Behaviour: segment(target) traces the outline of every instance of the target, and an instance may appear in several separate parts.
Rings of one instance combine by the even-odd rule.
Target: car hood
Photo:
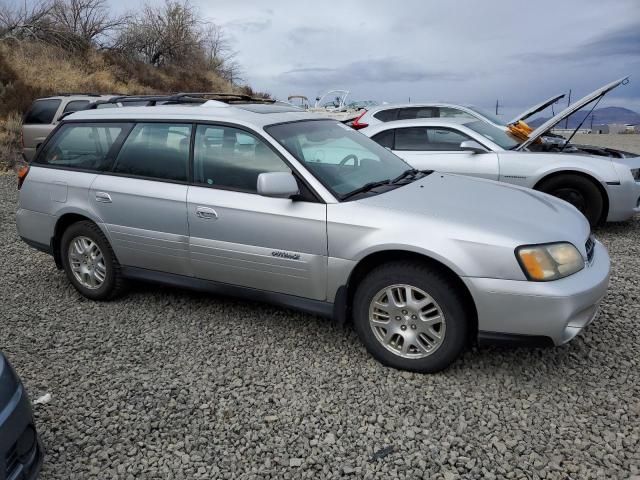
[[[620,85],[626,83],[629,77],[627,76],[608,84],[598,89],[577,101],[541,125],[530,134],[527,140],[520,144],[517,149],[522,150],[526,148],[562,121],[585,106],[597,100]]]
[[[366,198],[360,202],[376,207],[395,210],[400,213],[427,217],[433,226],[439,225],[450,232],[450,236],[459,240],[505,246],[570,241],[581,250],[590,232],[590,227],[585,217],[570,204],[543,193],[520,187],[483,179],[435,172],[413,183],[379,195]]]
[[[565,97],[565,94],[558,94],[534,106],[527,109],[516,116],[510,121],[508,123],[509,125],[517,123],[519,121],[523,121],[535,114],[545,109],[559,100]]]

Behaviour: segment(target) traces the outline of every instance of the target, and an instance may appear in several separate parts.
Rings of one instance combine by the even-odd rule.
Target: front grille
[[[5,477],[10,479],[15,472],[19,465],[19,463],[15,445],[10,448],[10,449],[6,455],[5,460],[6,470]]]
[[[587,255],[587,259],[589,263],[592,261],[594,255],[595,243],[593,236],[590,236],[585,244],[586,251]]]

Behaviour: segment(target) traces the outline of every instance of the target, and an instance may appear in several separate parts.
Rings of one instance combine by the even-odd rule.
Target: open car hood
[[[522,112],[508,122],[508,125],[517,123],[519,121],[523,121],[535,114],[545,109],[549,106],[555,103],[559,100],[565,97],[565,94],[560,94],[552,97]]]
[[[529,138],[518,146],[517,150],[522,150],[526,148],[562,121],[585,106],[595,101],[628,80],[629,76],[626,76],[608,84],[598,89],[577,101],[547,121],[529,134]]]

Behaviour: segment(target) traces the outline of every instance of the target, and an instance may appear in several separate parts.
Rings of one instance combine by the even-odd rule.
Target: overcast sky
[[[446,1],[416,0],[271,0],[191,0],[202,15],[221,25],[235,48],[247,82],[256,90],[267,91],[283,100],[290,94],[303,94],[311,99],[331,88],[349,89],[353,100],[388,101],[447,100],[493,108],[497,98],[501,104],[500,113],[508,116],[557,93],[567,92],[571,88],[575,99],[610,81],[631,74],[631,83],[616,90],[599,106],[624,106],[640,112],[640,0],[563,0],[526,2],[461,0]],[[131,2],[112,0],[119,10]]]

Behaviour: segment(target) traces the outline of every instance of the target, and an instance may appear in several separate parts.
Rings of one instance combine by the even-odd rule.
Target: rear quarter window
[[[55,114],[60,106],[61,100],[59,99],[43,99],[41,100],[36,100],[27,112],[24,119],[24,124],[50,124],[53,122]]]
[[[107,171],[111,165],[115,148],[122,142],[130,128],[129,124],[114,124],[108,123],[84,124],[65,124],[57,130],[53,137],[34,161],[35,164],[94,171]]]
[[[87,100],[72,100],[74,101],[69,101],[65,106],[63,110],[63,113],[72,112],[74,112],[86,109],[90,102]]]
[[[392,121],[397,119],[398,115],[399,109],[385,109],[387,110],[382,110],[374,114],[373,116],[379,120],[383,122],[387,122]]]

